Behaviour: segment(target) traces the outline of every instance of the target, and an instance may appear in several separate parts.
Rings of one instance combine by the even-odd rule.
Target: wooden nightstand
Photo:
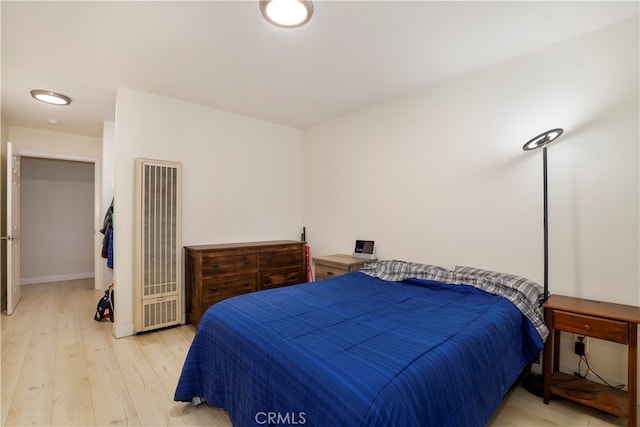
[[[544,403],[548,404],[552,394],[592,407],[628,420],[628,426],[636,426],[637,408],[637,325],[640,321],[640,308],[638,307],[597,301],[558,295],[553,295],[544,303],[546,323],[550,331],[544,347]],[[580,335],[592,337],[627,345],[628,349],[628,370],[627,391],[608,389],[605,385],[560,372],[559,368],[560,330]]]
[[[370,260],[370,259],[359,258],[348,255],[336,254],[338,255],[332,255],[316,257],[313,258],[315,269],[316,280],[324,279],[333,277],[360,270],[364,264],[373,262],[377,259]]]

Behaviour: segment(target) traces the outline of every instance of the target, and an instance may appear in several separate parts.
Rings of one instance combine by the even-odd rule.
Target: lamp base
[[[528,372],[522,379],[522,384],[525,390],[539,397],[544,398],[544,380],[543,375],[532,372]]]
[[[524,389],[530,393],[535,395],[541,398],[544,398],[544,379],[543,375],[533,372],[529,372],[524,375],[521,381]],[[552,400],[562,399],[561,398],[552,394],[550,398]]]

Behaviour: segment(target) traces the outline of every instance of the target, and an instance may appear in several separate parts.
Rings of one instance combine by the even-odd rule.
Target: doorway
[[[23,284],[36,283],[94,277],[94,289],[103,289],[102,235],[99,231],[102,226],[100,179],[101,175],[99,159],[48,153],[20,151],[23,164],[21,169],[27,173],[27,177],[21,177],[22,184],[32,188],[22,189],[20,193],[28,199],[22,201],[21,217],[26,221],[30,230],[23,229],[23,251],[26,264],[21,270],[25,273]],[[53,206],[62,200],[68,204],[67,216],[75,217],[79,227],[69,228],[69,220],[64,218],[64,206],[55,206],[56,212],[46,212],[48,206]],[[40,259],[29,260],[32,253]],[[78,193],[79,197],[75,197],[72,193]]]
[[[90,278],[94,278],[93,239],[94,167],[94,163],[75,161],[22,156],[21,165],[21,277],[21,285]]]

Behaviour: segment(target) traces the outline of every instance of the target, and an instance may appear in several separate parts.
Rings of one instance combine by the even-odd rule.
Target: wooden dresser
[[[197,327],[204,312],[212,305],[227,298],[251,292],[302,283],[306,281],[305,243],[298,241],[266,241],[257,242],[189,246],[185,246],[185,278],[187,323],[192,323]]]

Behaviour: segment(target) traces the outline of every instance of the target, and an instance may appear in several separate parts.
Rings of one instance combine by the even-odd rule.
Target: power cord
[[[578,366],[578,370],[575,374],[576,378],[570,378],[559,380],[554,380],[554,385],[559,388],[566,390],[568,395],[585,400],[591,400],[595,399],[595,394],[613,390],[620,390],[624,388],[625,384],[613,385],[608,382],[592,369],[587,358],[586,353],[580,355]],[[579,386],[579,382],[585,379],[590,372],[599,379],[604,387],[600,389],[590,387],[588,390]],[[583,362],[586,367],[586,372],[582,375],[583,366]]]
[[[617,385],[615,386],[611,384],[604,379],[596,372],[592,369],[588,361],[588,359],[585,352],[585,354],[581,355],[579,359],[578,368],[578,373],[577,371],[578,376],[582,378],[586,378],[589,373],[591,373],[597,377],[604,384],[608,386],[608,389],[618,390],[624,388],[624,384]],[[582,367],[583,361],[586,366],[586,371],[584,375],[582,373]],[[606,390],[601,391],[607,391]]]

